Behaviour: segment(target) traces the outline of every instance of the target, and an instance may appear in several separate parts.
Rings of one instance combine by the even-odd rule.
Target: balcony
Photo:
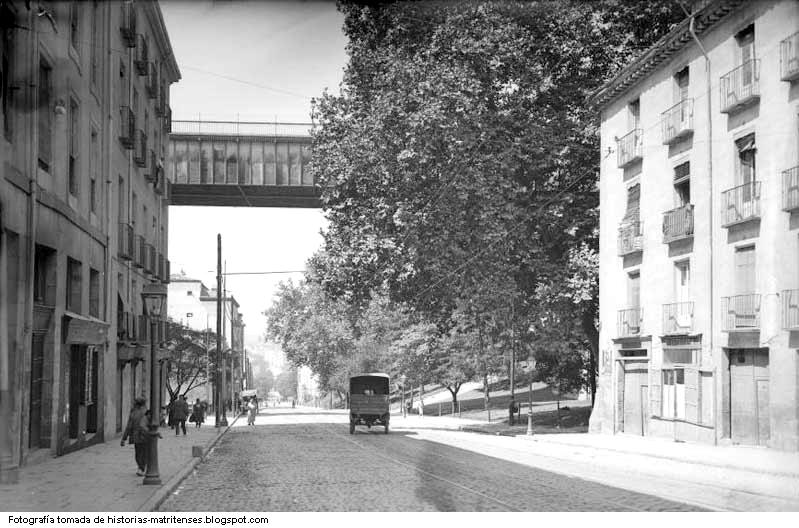
[[[691,333],[693,329],[694,302],[680,302],[680,303],[663,304],[663,331],[665,335],[685,335]]]
[[[722,298],[722,331],[728,332],[752,330],[757,330],[760,326],[760,294],[745,294],[735,296]]]
[[[624,168],[641,159],[643,155],[643,135],[641,129],[635,129],[617,140],[617,159],[619,168]]]
[[[643,308],[631,308],[627,309],[619,310],[617,322],[618,337],[633,337],[640,336],[641,332],[643,316]]]
[[[129,106],[122,106],[120,109],[120,123],[119,140],[126,149],[133,149],[135,138],[135,115]]]
[[[136,47],[136,26],[137,28],[135,7],[133,2],[124,2],[122,5],[122,21],[120,29],[122,37],[126,47],[131,48]]]
[[[642,222],[634,222],[632,223],[623,223],[619,229],[618,244],[618,255],[623,256],[642,251],[643,249]]]
[[[146,260],[145,251],[145,241],[143,236],[139,235],[134,235],[134,254],[133,265],[138,268],[144,268]]]
[[[799,166],[787,170],[782,172],[783,198],[783,210],[790,212],[799,210]]]
[[[667,244],[679,240],[693,237],[694,231],[693,212],[694,204],[687,204],[683,206],[664,213],[663,222],[663,242]]]
[[[722,207],[721,211],[722,215],[721,221],[722,227],[726,227],[760,217],[760,183],[756,181],[732,188],[722,193]]]
[[[139,76],[144,76],[148,74],[148,49],[147,42],[143,35],[139,34],[137,37],[138,44],[136,48],[136,57],[134,61],[134,67]]]
[[[154,150],[150,149],[148,159],[149,157],[149,162],[146,168],[145,178],[149,183],[154,184],[157,182],[157,172],[158,168],[156,155]]]
[[[133,243],[134,239],[132,226],[126,223],[118,223],[118,255],[121,259],[130,260],[134,257],[134,252]]]
[[[668,145],[682,138],[693,134],[693,99],[684,99],[664,112],[662,114],[662,119],[661,123],[662,127],[663,143]]]
[[[784,290],[781,295],[782,301],[782,328],[786,330],[799,330],[799,290]]]
[[[780,42],[780,62],[781,80],[790,82],[799,79],[799,31]]]
[[[158,65],[154,62],[148,62],[148,73],[146,85],[146,89],[149,99],[155,99],[158,97],[159,81],[159,72]]]
[[[136,131],[133,161],[140,167],[146,167],[147,159],[147,136],[143,130],[140,129]]]
[[[722,113],[731,113],[758,101],[760,96],[759,89],[759,58],[747,61],[720,78],[720,107]]]

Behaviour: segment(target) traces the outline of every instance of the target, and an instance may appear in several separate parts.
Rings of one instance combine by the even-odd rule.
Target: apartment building
[[[146,362],[150,329],[140,295],[144,284],[168,281],[167,238],[167,185],[161,169],[170,127],[169,86],[181,78],[157,2],[43,2],[4,1],[0,4],[2,107],[3,134],[0,143],[2,225],[0,247],[0,421],[4,424],[0,447],[0,480],[13,480],[18,467],[42,457],[60,455],[119,435],[135,395],[146,395],[148,384]]]
[[[716,0],[704,4],[594,95],[593,100],[601,110],[600,245],[600,349],[598,397],[591,419],[591,431],[664,437],[685,441],[758,445],[793,451],[799,450],[799,165],[799,5],[795,0],[752,2]]]

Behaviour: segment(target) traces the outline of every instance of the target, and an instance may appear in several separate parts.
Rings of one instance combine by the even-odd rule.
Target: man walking
[[[135,454],[135,459],[138,469],[136,473],[139,476],[144,476],[148,457],[148,422],[146,414],[145,405],[146,400],[142,397],[137,397],[134,401],[134,406],[129,415],[129,419],[121,441],[121,446],[125,446],[125,442],[128,438],[134,444]]]
[[[188,418],[189,410],[185,395],[183,395],[174,402],[174,411],[173,418],[176,435],[179,435],[179,431],[182,427],[183,435],[186,435],[186,419]]]

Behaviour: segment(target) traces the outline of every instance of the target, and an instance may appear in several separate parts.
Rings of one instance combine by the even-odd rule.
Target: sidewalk
[[[120,446],[121,436],[60,457],[49,458],[44,461],[21,468],[18,484],[0,486],[0,511],[122,511],[152,511],[202,459],[192,457],[192,446],[202,446],[204,457],[228,428],[214,428],[212,416],[200,429],[187,425],[187,435],[176,436],[171,429],[161,428],[162,439],[158,441],[159,469],[162,485],[142,485],[143,477],[137,476],[133,445]],[[229,413],[228,422],[231,427],[237,418]]]
[[[451,445],[554,472],[717,510],[734,511],[799,511],[799,453],[747,446],[716,446],[704,444],[675,442],[668,439],[617,434],[525,434],[526,426],[494,427],[499,424],[464,423],[464,419],[437,417],[415,418],[413,422],[397,420],[393,425],[397,429],[405,427],[418,430],[420,439],[443,441]],[[460,433],[446,433],[446,429],[457,429]]]

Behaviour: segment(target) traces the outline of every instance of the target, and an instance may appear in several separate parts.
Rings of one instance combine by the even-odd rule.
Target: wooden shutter
[[[699,374],[697,369],[692,367],[684,367],[685,394],[685,420],[692,423],[699,423],[699,418],[698,412],[699,404]]]

